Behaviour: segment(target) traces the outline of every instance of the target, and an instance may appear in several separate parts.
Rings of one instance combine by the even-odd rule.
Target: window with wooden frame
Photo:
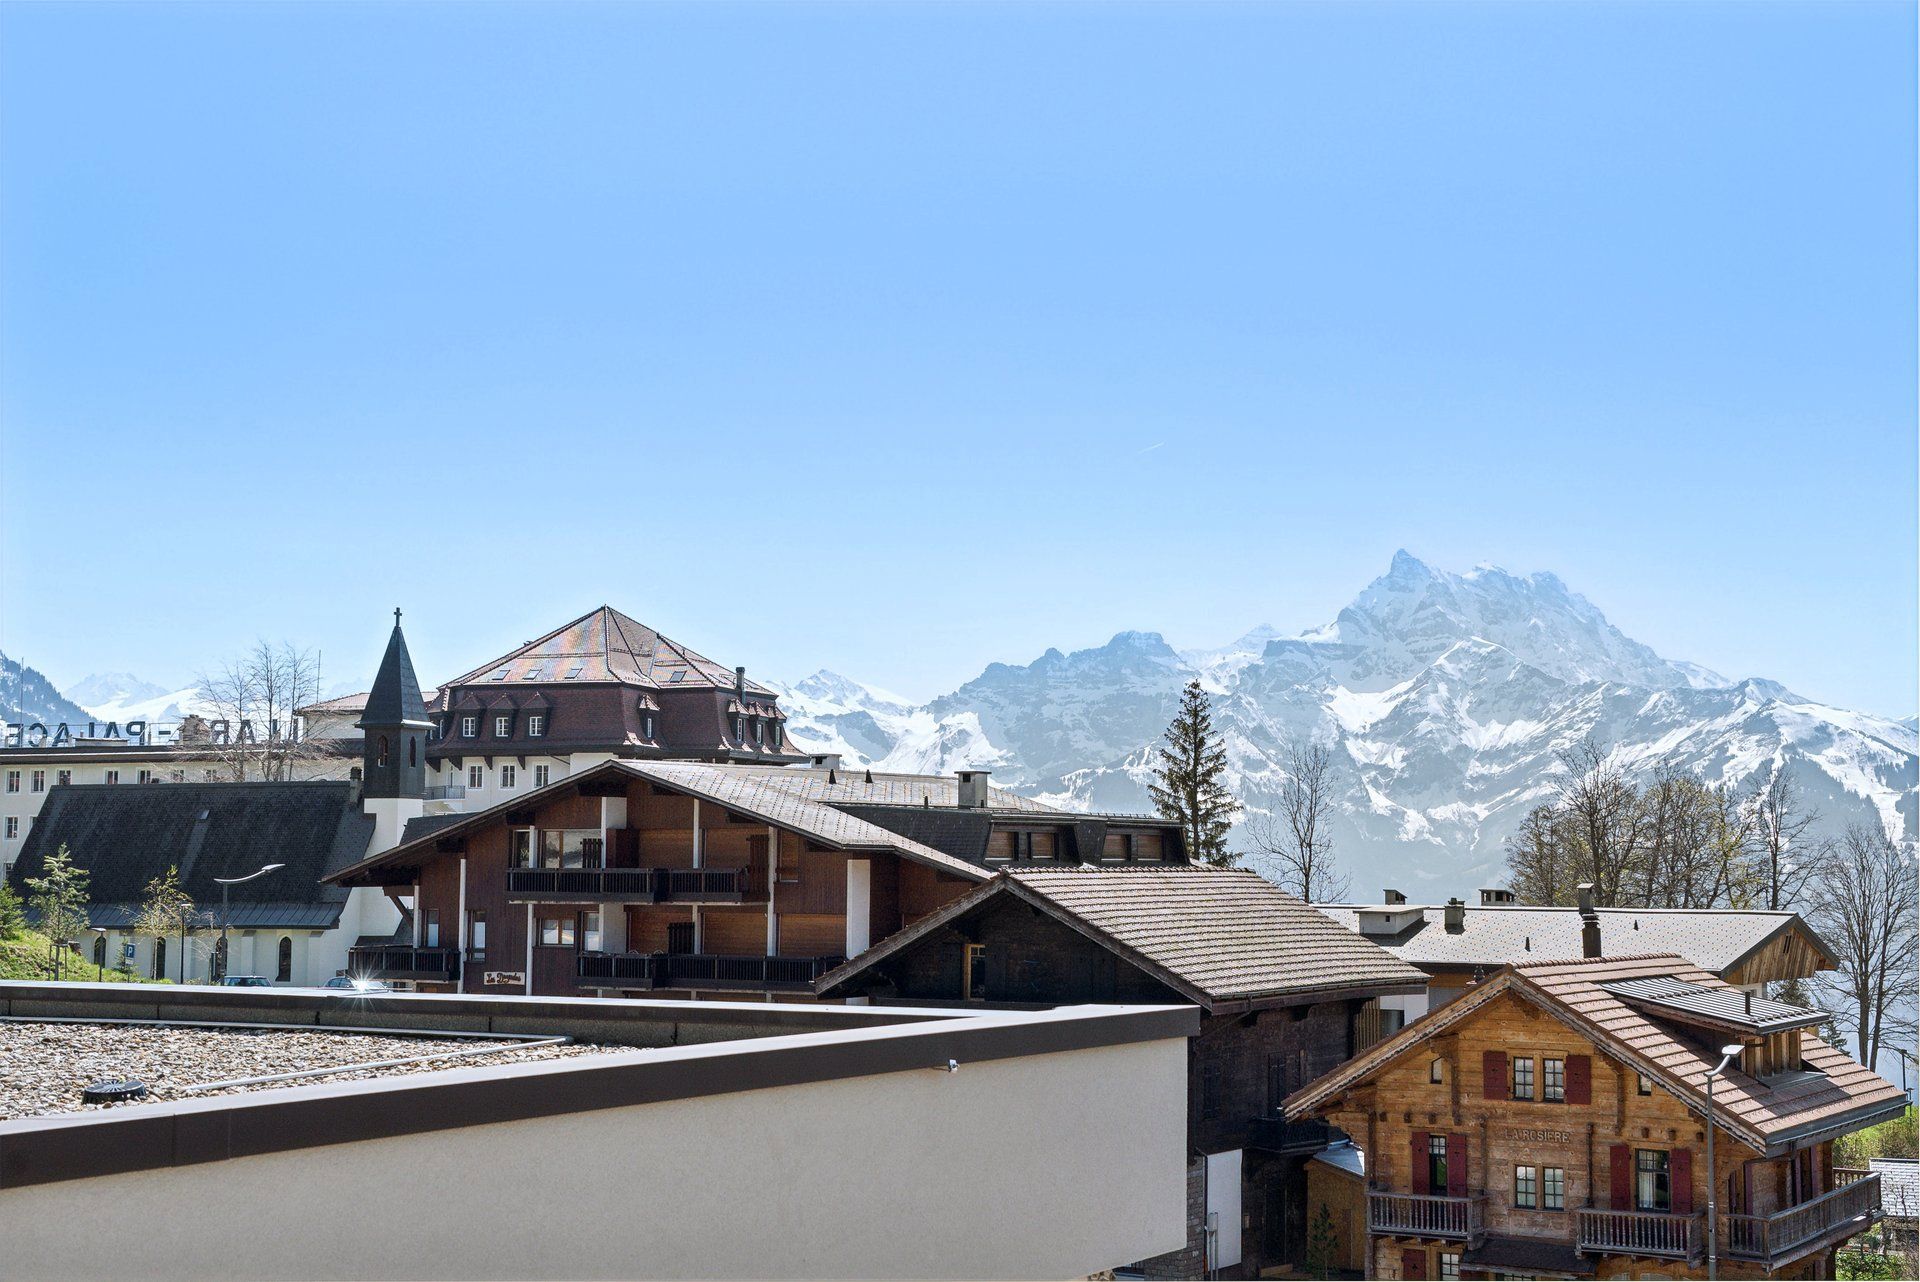
[[[479,719],[477,715],[463,715],[460,719],[460,735],[464,738],[477,738]]]
[[[1534,1081],[1534,1060],[1530,1057],[1514,1057],[1511,1062],[1511,1087],[1510,1098],[1517,1101],[1531,1101],[1535,1098]]]
[[[528,868],[533,866],[533,860],[535,841],[534,830],[530,828],[513,828],[509,833],[508,865],[512,868]]]
[[[1428,1136],[1428,1188],[1443,1194],[1448,1187],[1448,1148],[1447,1135],[1435,1133]]]
[[[46,775],[44,770],[33,770],[31,777],[31,792],[40,793],[45,791],[46,783]]]
[[[600,911],[590,910],[583,913],[582,937],[584,950],[591,952],[601,952],[603,940]]]
[[[986,948],[981,944],[968,944],[964,946],[963,961],[963,999],[973,1001],[985,1001],[987,993]]]
[[[1565,1169],[1558,1167],[1543,1167],[1542,1171],[1541,1192],[1541,1209],[1553,1211],[1565,1211]]]
[[[470,765],[468,769],[468,778],[467,787],[477,789],[484,787],[484,767],[480,765]]]
[[[1439,1256],[1438,1277],[1444,1282],[1456,1282],[1460,1277],[1461,1256],[1457,1253],[1443,1252]]]
[[[1517,1209],[1536,1209],[1538,1202],[1538,1179],[1536,1167],[1530,1165],[1518,1165],[1514,1166],[1513,1206]]]
[[[435,909],[427,909],[423,914],[423,926],[422,939],[424,947],[438,947],[440,942],[440,926],[439,911]]]
[[[5,791],[10,794],[16,794],[20,791],[22,774],[20,770],[8,770],[5,776]]]
[[[1639,1096],[1651,1096],[1653,1092],[1653,1082],[1646,1074],[1636,1072],[1636,1091]]]
[[[1429,1071],[1429,1082],[1433,1084],[1443,1084],[1445,1080],[1444,1067],[1444,1060],[1437,1057],[1430,1060]]]
[[[1560,1058],[1543,1058],[1541,1062],[1543,1097],[1545,1102],[1565,1103],[1566,1098],[1566,1084],[1565,1061]]]
[[[576,921],[571,915],[562,917],[542,917],[539,923],[539,943],[544,946],[573,946],[576,941]]]
[[[511,736],[512,717],[508,714],[501,714],[494,717],[494,738],[506,738]]]
[[[469,913],[467,941],[469,958],[477,961],[485,959],[487,944],[487,913],[483,910],[471,910]]]
[[[511,764],[505,764],[500,767],[500,784],[503,789],[513,789],[516,785],[516,767]]]
[[[104,772],[104,782],[107,784],[118,784],[120,781],[120,771],[116,769],[111,769]]]
[[[546,787],[550,781],[550,767],[543,764],[536,764],[533,768],[533,780],[535,788]]]
[[[1636,1150],[1634,1165],[1635,1184],[1634,1189],[1635,1209],[1642,1211],[1670,1212],[1672,1196],[1669,1155],[1666,1150]]]
[[[527,720],[527,737],[543,737],[546,717],[542,714],[529,714]]]

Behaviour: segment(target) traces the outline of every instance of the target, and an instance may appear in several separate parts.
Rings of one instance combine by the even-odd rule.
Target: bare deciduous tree
[[[1915,920],[1920,908],[1920,888],[1913,854],[1900,848],[1875,826],[1851,825],[1809,888],[1813,922],[1840,957],[1840,970],[1826,982],[1845,1005],[1840,1017],[1854,1029],[1857,1058],[1873,1066],[1882,1051],[1912,1032],[1901,1012],[1920,983],[1920,927]]]
[[[1271,880],[1308,903],[1341,899],[1349,892],[1349,879],[1337,869],[1333,853],[1333,837],[1329,822],[1333,807],[1332,754],[1326,743],[1289,741],[1282,746],[1280,763],[1284,776],[1273,814],[1250,814],[1246,829],[1253,844],[1274,867]]]
[[[226,776],[233,781],[250,780],[281,781],[296,778],[296,766],[323,753],[300,734],[296,710],[319,699],[319,670],[316,655],[285,642],[275,644],[262,640],[212,673],[201,675],[198,692],[213,713],[205,746],[221,763]]]
[[[1765,906],[1771,910],[1792,909],[1818,875],[1825,850],[1812,839],[1811,832],[1820,817],[1818,811],[1804,807],[1799,786],[1781,763],[1776,762],[1756,788],[1751,806],[1758,870],[1764,889]]]
[[[1610,748],[1590,738],[1559,755],[1570,776],[1561,791],[1557,805],[1569,818],[1579,841],[1578,856],[1586,879],[1594,884],[1598,903],[1609,905],[1621,905],[1623,893],[1631,891],[1631,875],[1641,860],[1643,843],[1646,835],[1639,795]]]

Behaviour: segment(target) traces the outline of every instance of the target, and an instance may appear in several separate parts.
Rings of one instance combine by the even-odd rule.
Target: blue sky
[[[1660,652],[1884,714],[1915,709],[1915,15],[1897,5],[1089,6],[33,5],[0,6],[0,647],[66,682],[105,668],[174,683],[259,634],[321,647],[332,682],[375,664],[391,607],[403,604],[423,678],[445,677],[604,600],[755,674],[795,679],[820,666],[924,696],[982,668],[1144,627],[1187,645],[1324,622],[1404,545],[1438,566],[1553,570]]]

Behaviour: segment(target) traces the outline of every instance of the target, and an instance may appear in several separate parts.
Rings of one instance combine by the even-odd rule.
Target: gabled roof
[[[609,606],[602,606],[507,654],[444,684],[443,688],[494,681],[613,682],[649,688],[735,688],[735,671],[667,638]],[[774,692],[750,679],[745,686],[750,693],[769,697]]]
[[[820,978],[815,992],[826,992],[1000,894],[1017,897],[1081,932],[1210,1010],[1251,1001],[1332,992],[1412,993],[1423,990],[1426,977],[1368,942],[1329,923],[1310,907],[1250,871],[1176,865],[1151,867],[1013,868]]]
[[[1424,1042],[1470,1020],[1481,1008],[1507,994],[1536,1005],[1629,1069],[1643,1073],[1704,1118],[1706,1076],[1719,1062],[1713,1039],[1640,1010],[1607,989],[1608,984],[1643,979],[1670,979],[1705,988],[1732,990],[1715,976],[1676,954],[1533,963],[1509,967],[1294,1093],[1284,1105],[1291,1120],[1315,1113]],[[1849,1131],[1899,1113],[1906,1101],[1900,1089],[1807,1032],[1802,1033],[1802,1059],[1808,1070],[1758,1081],[1733,1067],[1717,1081],[1714,1104],[1716,1122],[1759,1152],[1818,1136]]]
[[[410,724],[428,728],[431,724],[400,625],[400,611],[395,609],[395,623],[365,706],[357,723],[361,726],[394,727]]]
[[[234,924],[324,927],[336,921],[347,892],[320,880],[364,856],[375,825],[356,802],[351,784],[341,781],[290,782],[61,785],[52,788],[12,870],[11,881],[24,894],[24,879],[41,875],[46,857],[65,844],[75,864],[89,871],[89,896],[103,926],[119,920],[109,908],[139,904],[149,881],[176,867],[185,892],[204,909],[217,908],[221,897],[216,877],[243,876],[272,861],[286,865],[272,874],[229,888]]]
[[[1368,938],[1411,964],[1431,969],[1483,967],[1490,970],[1503,965],[1550,959],[1582,958],[1581,916],[1577,908],[1506,905],[1470,905],[1465,908],[1460,932],[1448,932],[1444,923],[1444,906],[1321,904],[1319,910],[1347,929],[1359,931],[1359,913],[1368,910],[1421,914],[1410,927],[1391,934],[1368,934]],[[1822,970],[1838,965],[1830,949],[1797,913],[1730,909],[1619,909],[1599,908],[1602,951],[1642,954],[1675,952],[1720,975],[1731,970],[1786,931],[1798,931],[1823,960]]]
[[[500,822],[506,812],[525,810],[591,780],[613,777],[636,777],[666,789],[710,801],[753,818],[798,833],[822,845],[839,850],[890,851],[908,859],[971,881],[983,881],[989,874],[974,865],[803,796],[798,791],[778,786],[779,770],[725,765],[619,759],[605,762],[477,812],[446,817],[448,822],[416,825],[411,821],[401,844],[338,871],[329,879],[339,883],[378,867],[410,864],[431,855],[438,841]]]

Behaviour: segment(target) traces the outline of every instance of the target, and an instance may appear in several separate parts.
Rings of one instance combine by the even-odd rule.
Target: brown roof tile
[[[602,606],[503,656],[482,665],[446,685],[484,684],[492,681],[613,682],[651,688],[734,688],[735,671],[667,638],[609,606]],[[749,680],[746,688],[754,695],[772,696],[771,689]]]

